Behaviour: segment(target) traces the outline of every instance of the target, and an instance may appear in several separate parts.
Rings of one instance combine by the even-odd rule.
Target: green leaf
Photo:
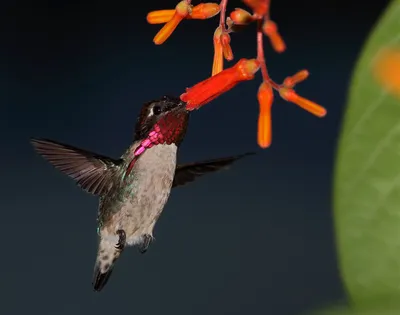
[[[338,149],[336,163],[334,187],[334,214],[340,270],[352,306],[357,310],[380,309],[397,309],[400,315],[400,99],[387,93],[375,80],[371,71],[372,60],[381,48],[396,45],[400,46],[400,0],[395,0],[389,5],[373,31],[364,48],[355,70],[350,88],[350,92]]]
[[[306,314],[307,315],[399,315],[399,313],[398,309],[381,310],[383,309],[381,308],[375,309],[361,310],[351,309],[348,307],[335,307],[328,310],[322,310],[316,311]]]

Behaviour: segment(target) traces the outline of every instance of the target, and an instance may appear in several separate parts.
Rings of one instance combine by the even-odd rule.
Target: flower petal
[[[171,20],[175,13],[175,10],[171,9],[173,10],[159,10],[148,13],[147,18],[147,22],[150,24],[161,24],[166,23]]]

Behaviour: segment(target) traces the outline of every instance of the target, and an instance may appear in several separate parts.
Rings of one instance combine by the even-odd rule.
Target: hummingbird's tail
[[[98,252],[95,265],[92,283],[94,291],[101,291],[107,283],[111,275],[116,261],[119,257],[123,249],[118,247],[115,242],[108,240],[101,239],[99,245]]]
[[[111,268],[106,271],[105,272],[101,270],[101,267],[97,264],[96,264],[94,273],[93,282],[93,287],[94,291],[100,292],[104,287],[107,283],[112,273],[113,269]]]

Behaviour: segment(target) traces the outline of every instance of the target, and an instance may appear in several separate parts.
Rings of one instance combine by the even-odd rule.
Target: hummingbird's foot
[[[145,234],[142,236],[143,240],[141,244],[140,244],[138,249],[141,254],[144,254],[147,250],[152,241],[153,237],[152,236],[148,234]]]
[[[116,250],[117,249],[121,251],[123,250],[126,244],[126,234],[124,230],[117,230],[116,234],[119,236],[119,240],[116,246]]]

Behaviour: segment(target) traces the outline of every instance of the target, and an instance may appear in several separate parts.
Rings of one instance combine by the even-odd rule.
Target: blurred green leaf
[[[400,46],[400,0],[394,0],[387,8],[374,29],[363,50],[354,73],[339,143],[335,174],[334,191],[334,207],[335,223],[340,270],[352,306],[357,310],[381,309],[376,315],[390,314],[394,311],[383,312],[383,309],[397,309],[396,314],[400,314],[400,99],[387,93],[375,80],[370,69],[374,58],[381,48],[391,46]],[[350,313],[355,314],[370,314],[368,313]],[[353,23],[357,23],[356,16]]]
[[[350,309],[346,307],[337,307],[327,310],[314,311],[314,312],[307,314],[308,315],[399,315],[399,311],[397,309],[393,310],[383,310],[380,308],[376,309],[360,310],[356,310]]]

